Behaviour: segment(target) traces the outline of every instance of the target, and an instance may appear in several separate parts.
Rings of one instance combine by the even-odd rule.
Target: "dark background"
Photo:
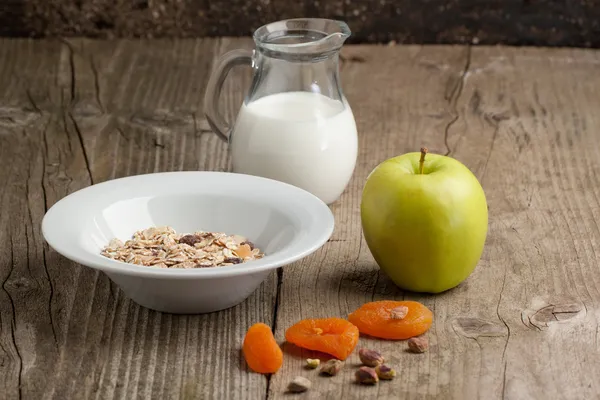
[[[557,46],[600,47],[600,0],[346,0],[152,0],[0,0],[0,35],[16,37],[81,36],[105,38],[124,37],[175,37],[246,36],[262,24],[281,19],[299,17],[325,17],[345,20],[353,30],[352,43],[464,43]]]

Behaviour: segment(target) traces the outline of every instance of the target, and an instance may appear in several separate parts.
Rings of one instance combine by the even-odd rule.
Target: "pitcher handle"
[[[207,86],[204,99],[205,115],[211,128],[220,138],[226,142],[229,140],[230,127],[218,106],[219,99],[225,79],[232,68],[239,65],[248,65],[252,66],[253,62],[253,51],[244,49],[237,49],[224,54],[219,60],[216,68],[210,76]]]

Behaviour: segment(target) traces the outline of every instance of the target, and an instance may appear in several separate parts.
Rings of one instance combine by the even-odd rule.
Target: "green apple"
[[[485,194],[478,180],[465,165],[451,157],[435,154],[428,154],[425,148],[420,152],[409,153],[386,160],[376,167],[368,177],[363,191],[361,203],[361,219],[364,237],[377,264],[400,288],[417,292],[438,293],[455,287],[470,275],[481,257],[487,233],[488,221],[488,212]]]

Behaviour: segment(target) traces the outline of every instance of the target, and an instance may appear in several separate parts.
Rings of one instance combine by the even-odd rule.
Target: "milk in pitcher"
[[[279,93],[265,96],[242,106],[230,137],[233,171],[279,180],[307,190],[328,204],[337,200],[345,188],[353,172],[357,157],[357,138],[356,125],[351,109],[346,101],[334,100],[319,93],[298,91]]]

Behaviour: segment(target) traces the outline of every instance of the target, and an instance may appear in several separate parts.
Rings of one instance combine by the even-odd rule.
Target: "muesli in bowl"
[[[119,261],[127,263],[158,268],[204,268],[234,265],[263,258],[264,254],[242,235],[229,235],[219,232],[209,232],[201,231],[190,234],[178,234],[172,227],[163,226],[161,227],[152,227],[135,232],[132,238],[124,243],[117,238],[113,238],[101,252],[103,256]]]

